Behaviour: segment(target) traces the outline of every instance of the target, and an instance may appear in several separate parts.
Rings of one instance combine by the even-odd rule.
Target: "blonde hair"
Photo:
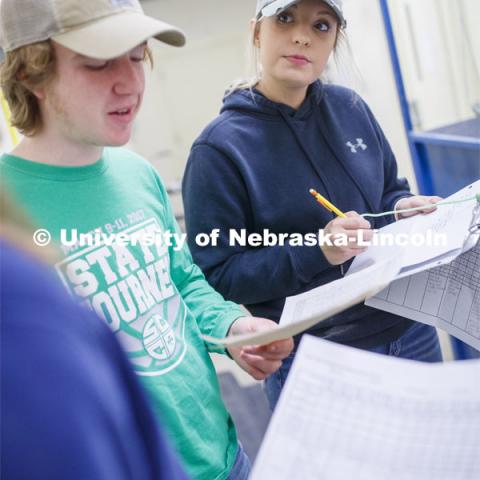
[[[34,91],[40,88],[48,87],[54,78],[56,70],[56,62],[55,51],[50,40],[44,41],[24,46],[7,53],[4,62],[0,67],[0,84],[11,111],[11,124],[19,130],[23,135],[32,136],[38,133],[43,128],[43,123],[39,103]],[[153,58],[151,50],[147,47],[145,53],[145,59],[153,68]]]
[[[47,87],[54,77],[56,63],[54,50],[50,40],[24,46],[6,54],[6,58],[0,69],[0,84],[11,111],[11,122],[23,135],[34,135],[42,129],[42,119],[38,100],[33,92],[37,89]]]
[[[255,45],[255,36],[261,23],[260,21],[256,21],[254,28],[252,28],[248,37],[247,56],[247,75],[243,78],[235,80],[228,86],[226,96],[238,90],[250,90],[257,85],[261,78],[262,69],[259,57],[260,48]],[[344,44],[349,52],[350,48],[348,41],[348,38],[344,30],[339,23],[337,27],[337,33],[334,48],[334,53],[335,61],[339,60],[338,59],[339,48]]]

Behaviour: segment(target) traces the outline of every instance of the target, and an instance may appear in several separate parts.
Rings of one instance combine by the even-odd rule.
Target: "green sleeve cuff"
[[[223,315],[218,317],[215,328],[211,332],[211,336],[218,338],[226,338],[228,333],[231,326],[237,319],[242,317],[249,316],[249,313],[241,308],[240,306],[232,302],[224,302],[232,308],[227,311]],[[228,352],[225,348],[218,345],[207,344],[208,352],[214,353],[225,354],[229,356]]]

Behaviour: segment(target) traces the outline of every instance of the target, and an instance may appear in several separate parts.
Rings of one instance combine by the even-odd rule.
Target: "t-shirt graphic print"
[[[117,336],[139,375],[152,376],[165,374],[180,363],[186,352],[185,333],[186,309],[170,276],[170,264],[168,248],[159,242],[163,238],[161,228],[156,218],[149,218],[144,221],[119,230],[115,235],[104,236],[103,240],[80,248],[57,264],[56,268],[65,285],[72,294],[81,297],[84,303],[105,319]],[[132,213],[125,218],[134,218]],[[122,221],[115,224],[122,227]]]

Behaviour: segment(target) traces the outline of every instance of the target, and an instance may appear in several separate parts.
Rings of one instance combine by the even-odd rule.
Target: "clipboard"
[[[480,200],[477,196],[477,203],[472,213],[472,219],[471,224],[468,230],[470,234],[475,235],[480,235]]]

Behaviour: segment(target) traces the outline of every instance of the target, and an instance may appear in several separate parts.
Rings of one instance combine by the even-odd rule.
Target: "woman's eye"
[[[327,22],[322,22],[324,21],[317,23],[315,26],[315,28],[323,32],[328,32],[330,29],[331,28],[329,23]]]
[[[145,57],[143,56],[141,57],[131,57],[131,61],[136,62],[134,63],[139,63],[144,61],[145,59]]]
[[[290,23],[294,20],[293,19],[292,15],[285,13],[279,13],[281,14],[277,15],[277,21],[279,21],[281,23]]]

